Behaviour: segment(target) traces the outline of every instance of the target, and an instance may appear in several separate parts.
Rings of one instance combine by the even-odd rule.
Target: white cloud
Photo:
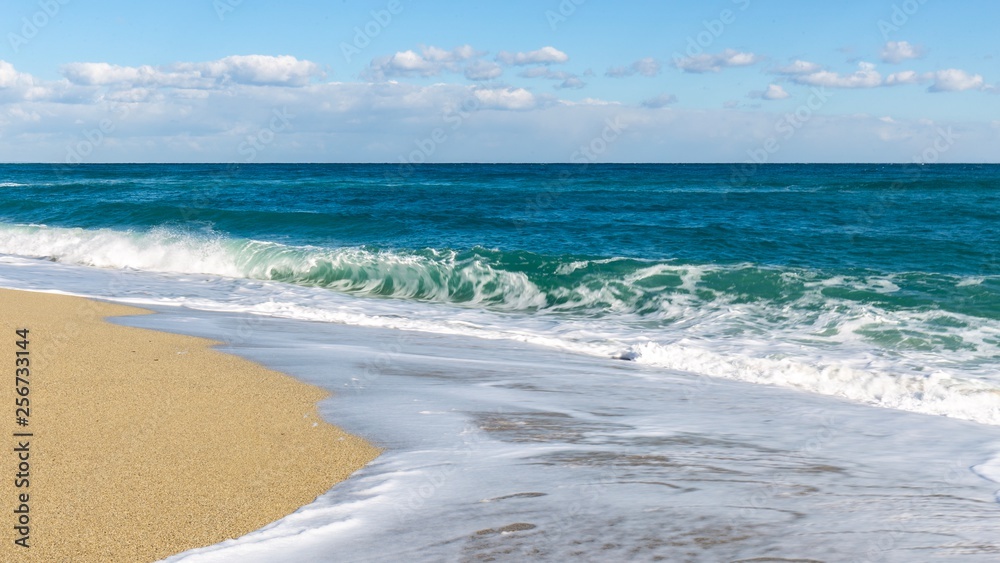
[[[420,54],[413,50],[400,51],[391,55],[373,59],[364,75],[368,79],[378,81],[401,76],[421,76],[426,77],[439,75],[443,72],[464,72],[473,80],[489,79],[498,76],[491,68],[480,65],[475,62],[463,66],[466,62],[484,55],[467,44],[450,50],[432,46],[420,46]],[[474,75],[481,78],[472,78]]]
[[[575,74],[564,71],[555,71],[545,66],[541,66],[527,69],[517,75],[524,78],[540,78],[561,81],[561,84],[554,86],[557,89],[579,89],[583,88],[587,85]]]
[[[465,68],[464,73],[465,77],[473,81],[491,80],[497,78],[503,74],[503,70],[501,66],[491,61],[486,61],[478,60],[471,63]]]
[[[605,76],[613,78],[622,78],[631,76],[635,73],[630,67],[620,66],[618,67],[611,67],[605,72]]]
[[[947,69],[928,74],[933,80],[933,84],[929,87],[929,91],[934,92],[945,92],[971,90],[982,90],[986,88],[984,80],[982,76],[977,74],[973,75],[958,69]]]
[[[517,75],[526,78],[542,78],[554,80],[565,80],[576,76],[577,75],[564,71],[554,71],[546,67],[536,67],[525,70]]]
[[[574,76],[566,79],[560,84],[555,86],[556,89],[581,89],[586,87],[586,83],[579,78]]]
[[[924,54],[923,48],[919,46],[915,46],[906,41],[889,41],[883,48],[881,52],[881,59],[883,62],[897,64],[905,60],[916,59],[922,58]]]
[[[947,69],[934,72],[920,73],[913,71],[904,71],[887,76],[884,83],[887,86],[921,84],[931,82],[928,91],[933,93],[972,90],[980,90],[989,91],[990,87],[986,85],[982,76],[977,74],[971,74],[963,70],[955,69]]]
[[[883,80],[881,74],[875,70],[875,65],[865,62],[861,62],[857,71],[851,74],[845,75],[829,71],[821,71],[793,76],[792,81],[802,84],[823,87],[838,88],[873,88],[883,85]]]
[[[606,158],[614,161],[745,162],[748,150],[772,134],[780,112],[727,110],[650,109],[674,102],[669,94],[650,100],[646,107],[587,100],[576,103],[549,103],[551,98],[519,88],[478,88],[460,84],[419,85],[393,82],[356,83],[314,83],[302,88],[264,88],[236,85],[227,90],[163,90],[149,102],[130,104],[127,116],[103,97],[86,103],[0,102],[0,158],[9,161],[65,161],[68,147],[76,146],[102,119],[114,119],[115,131],[87,157],[86,161],[247,162],[246,140],[269,126],[276,109],[291,116],[291,127],[280,132],[254,157],[256,162],[317,161],[399,162],[416,149],[413,143],[442,127],[448,135],[427,161],[567,161],[580,139],[590,138],[596,125],[619,118],[630,127]],[[779,136],[781,147],[773,161],[907,161],[933,142],[937,125],[929,126],[903,120],[892,124],[873,116],[840,117],[818,114],[788,142]],[[997,129],[986,122],[962,126],[962,142],[942,157],[949,161],[996,160]],[[61,80],[70,88],[106,93],[107,87],[80,87]],[[121,89],[122,96],[143,97],[145,91]],[[886,127],[893,142],[882,141]]]
[[[777,74],[788,75],[793,75],[810,74],[818,72],[822,69],[821,65],[815,63],[802,60],[796,60],[786,66],[777,68],[772,71]]]
[[[142,103],[159,102],[164,100],[166,96],[154,89],[148,88],[131,88],[129,89],[109,92],[105,97],[110,101],[124,103]],[[194,90],[204,94],[205,91]]]
[[[647,77],[655,77],[660,73],[662,66],[660,62],[650,56],[633,63],[632,67],[641,75]]]
[[[780,100],[789,98],[791,96],[779,85],[771,83],[765,91],[754,91],[749,94],[749,97],[767,100]]]
[[[663,65],[656,59],[651,57],[647,57],[634,62],[630,65],[626,67],[614,67],[610,68],[606,71],[605,75],[609,77],[616,78],[628,77],[637,74],[647,77],[654,77],[660,74]]]
[[[767,100],[776,100],[785,99],[791,96],[780,86],[775,84],[771,84],[765,92],[763,98]]]
[[[677,97],[672,94],[664,93],[651,99],[644,100],[641,104],[642,107],[650,109],[659,109],[675,103],[678,101]]]
[[[957,69],[948,69],[932,72],[921,73],[911,70],[899,71],[883,77],[872,63],[862,62],[858,64],[858,70],[850,74],[842,74],[825,70],[815,63],[798,60],[790,65],[773,70],[772,72],[789,76],[792,81],[800,84],[836,88],[873,88],[887,86],[912,85],[930,83],[929,92],[945,92],[971,90],[991,91],[992,87],[986,84],[982,76]],[[905,42],[889,42],[886,48],[891,48],[892,52],[905,58],[913,58],[920,55],[920,49]],[[882,51],[885,59],[886,51]]]
[[[216,61],[197,63],[177,63],[162,67],[145,66],[136,67],[120,66],[107,63],[71,63],[63,66],[62,73],[73,84],[87,86],[125,85],[130,86],[157,86],[183,88],[214,88],[230,83],[253,85],[265,85],[299,87],[307,85],[311,79],[323,75],[317,64],[308,61],[299,60],[292,56],[277,56],[250,55],[246,56],[230,56]]]
[[[86,161],[243,161],[248,157],[238,149],[269,123],[276,108],[292,116],[292,125],[256,156],[257,161],[394,161],[414,150],[413,140],[444,126],[449,139],[438,147],[431,160],[566,161],[566,150],[592,134],[592,125],[620,115],[631,127],[613,157],[630,160],[743,161],[748,149],[773,132],[779,112],[757,111],[743,103],[740,110],[687,110],[677,106],[676,96],[665,93],[637,104],[588,99],[574,103],[558,100],[552,88],[578,88],[580,77],[545,66],[516,69],[553,82],[534,92],[515,86],[472,86],[458,73],[450,83],[425,86],[404,81],[329,83],[316,80],[318,68],[303,73],[294,66],[271,65],[225,58],[216,63],[180,63],[163,66],[67,65],[66,79],[43,81],[0,61],[0,160],[64,161],[68,147],[76,146],[101,119],[114,119],[115,131]],[[783,143],[778,160],[906,160],[927,146],[928,138],[918,122],[884,120],[875,115],[840,117],[816,114],[808,127],[797,131],[794,143]],[[981,76],[952,68],[929,74],[903,70],[885,77],[880,85],[919,84],[936,92],[987,89]],[[487,78],[506,68],[471,49],[414,49],[422,62]],[[947,154],[947,160],[995,160],[997,129],[987,120],[962,131],[963,139],[973,140]],[[803,72],[776,81],[782,86],[821,71]],[[297,87],[259,87],[263,84],[295,85],[305,75],[309,82]],[[978,126],[989,130],[988,137],[976,132]],[[858,72],[876,72],[870,64]],[[834,75],[846,81],[852,74]]]
[[[918,84],[927,81],[927,75],[918,73],[914,71],[902,71],[888,75],[883,83],[887,86]]]
[[[451,51],[432,46],[422,48],[422,54],[429,61],[441,63],[458,62],[474,58],[484,54],[474,50],[469,44],[454,48]]]
[[[536,107],[537,103],[534,94],[523,88],[499,88],[497,89],[477,89],[473,91],[473,94],[479,102],[482,108],[487,109],[520,110],[527,110]]]
[[[761,59],[755,54],[747,52],[739,52],[732,49],[727,49],[719,54],[701,54],[689,57],[676,57],[674,63],[677,68],[685,72],[694,73],[719,72],[724,68],[747,66],[755,64]]]
[[[249,55],[247,56],[230,56],[214,62],[190,65],[192,69],[213,76],[229,79],[242,84],[293,86],[303,86],[309,83],[311,79],[322,75],[320,67],[311,61],[299,60],[292,56],[277,56]],[[183,66],[179,70],[186,70]]]
[[[125,83],[136,84],[152,84],[160,74],[152,66],[132,67],[125,67],[103,63],[71,63],[63,66],[62,73],[69,81],[75,84],[88,86],[97,85],[105,85]]]
[[[41,115],[35,111],[27,111],[19,107],[15,106],[7,110],[6,115],[10,117],[21,121],[38,122],[41,120]]]
[[[0,60],[0,89],[8,89],[20,86],[30,86],[34,83],[30,75],[18,72],[12,64],[4,60]]]
[[[558,76],[558,73],[544,66],[527,69],[517,75],[524,78],[538,78],[542,77],[547,78],[553,78]]]
[[[27,73],[20,72],[9,62],[0,59],[0,104],[21,102],[50,101],[60,101],[73,102],[79,99],[91,99],[87,95],[75,92],[67,93],[68,82],[62,81],[58,83],[39,80]]]
[[[598,98],[591,98],[587,97],[579,101],[573,101],[561,100],[559,103],[566,106],[621,106],[622,104],[616,101],[610,101]]]
[[[535,64],[559,64],[567,62],[570,58],[567,54],[551,46],[547,46],[535,51],[511,53],[506,51],[501,51],[497,56],[496,60],[502,64],[519,66]]]
[[[389,76],[412,74],[419,74],[423,76],[429,76],[441,73],[442,67],[426,59],[412,50],[398,52],[388,57],[377,59],[371,63],[373,67],[378,67],[384,75]]]

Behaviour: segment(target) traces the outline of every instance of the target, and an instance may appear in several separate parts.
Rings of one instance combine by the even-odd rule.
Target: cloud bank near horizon
[[[0,59],[0,144],[6,161],[162,161],[240,162],[291,161],[408,162],[479,161],[567,162],[584,153],[584,161],[739,162],[761,158],[757,145],[767,144],[766,161],[871,161],[910,162],[947,130],[961,139],[938,157],[943,161],[986,161],[998,159],[987,147],[1000,139],[999,123],[951,123],[856,112],[838,115],[826,105],[856,89],[911,88],[911,95],[989,95],[997,92],[982,75],[951,67],[932,71],[900,70],[883,74],[873,63],[858,62],[855,72],[838,72],[816,62],[799,59],[775,65],[765,55],[728,49],[677,58],[670,65],[651,56],[608,68],[603,77],[613,81],[653,80],[672,72],[668,82],[684,75],[712,75],[751,69],[759,75],[760,89],[732,93],[733,100],[716,109],[685,105],[685,99],[669,91],[631,102],[596,97],[568,98],[560,92],[587,90],[596,73],[569,68],[570,54],[548,44],[533,50],[488,52],[467,44],[448,48],[425,45],[372,58],[360,76],[341,80],[322,64],[288,55],[232,55],[210,61],[131,66],[100,62],[68,62],[60,68],[61,79],[41,80]],[[903,41],[885,43],[881,59],[898,65],[922,57],[923,49]],[[626,127],[615,143],[585,152],[611,120]]]

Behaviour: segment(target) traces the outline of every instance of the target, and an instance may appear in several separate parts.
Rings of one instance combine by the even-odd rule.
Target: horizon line
[[[806,162],[802,161],[757,163],[752,161],[722,162],[590,162],[583,163],[573,162],[516,162],[510,161],[488,162],[475,161],[455,162],[427,162],[421,163],[368,161],[364,162],[336,161],[242,162],[205,161],[179,162],[123,161],[74,163],[39,161],[0,162],[0,166],[21,165],[42,165],[72,167],[79,166],[118,165],[197,165],[230,166],[291,165],[352,165],[397,166],[403,167],[475,165],[494,166],[500,165],[523,166],[532,165],[581,166],[612,166],[616,165],[639,166],[667,165],[674,166],[690,165],[695,166],[716,165],[727,166],[771,166],[794,165],[888,165],[894,166],[907,165],[932,166],[973,165],[1000,165],[1000,161],[939,162],[933,163],[893,161],[849,162]]]

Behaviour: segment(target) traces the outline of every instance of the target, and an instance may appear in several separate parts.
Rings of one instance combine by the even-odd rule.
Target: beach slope
[[[176,553],[243,535],[289,514],[307,504],[377,456],[377,448],[320,420],[316,406],[326,392],[248,361],[209,348],[216,343],[204,339],[119,326],[104,321],[104,317],[144,314],[144,310],[67,296],[0,290],[0,366],[6,366],[0,398],[0,430],[5,436],[0,493],[3,534],[0,561],[153,561]],[[24,328],[27,339],[16,334]]]

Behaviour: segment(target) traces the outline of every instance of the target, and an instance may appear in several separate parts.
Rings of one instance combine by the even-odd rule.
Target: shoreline
[[[316,406],[328,392],[242,358],[213,349],[212,340],[113,324],[105,318],[149,314],[144,309],[55,294],[2,289],[0,293],[0,355],[10,367],[10,384],[2,386],[0,401],[10,411],[3,428],[7,433],[4,461],[3,510],[9,522],[0,557],[23,561],[152,561],[247,534],[300,509],[379,455],[378,448],[323,421]],[[27,426],[18,426],[15,417],[14,363],[25,356],[29,361]],[[26,504],[28,548],[15,545],[17,509]],[[28,456],[27,482],[17,488],[18,455]],[[17,329],[28,329],[26,351],[18,346]],[[27,440],[26,452],[17,455],[18,440]]]

